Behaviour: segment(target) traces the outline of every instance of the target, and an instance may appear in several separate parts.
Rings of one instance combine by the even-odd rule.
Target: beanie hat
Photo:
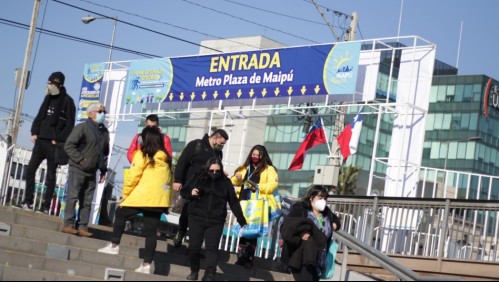
[[[54,83],[54,82],[62,86],[63,84],[64,86],[65,78],[65,77],[63,73],[61,72],[54,72],[49,76],[48,81]]]

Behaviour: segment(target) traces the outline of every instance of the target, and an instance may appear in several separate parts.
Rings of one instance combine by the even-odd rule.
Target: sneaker
[[[192,272],[185,278],[188,280],[189,280],[193,281],[198,280],[198,272]]]
[[[185,232],[183,231],[178,231],[174,237],[173,239],[174,247],[177,248],[181,246],[182,244],[183,239],[185,235]]]
[[[19,208],[23,210],[29,210],[33,211],[34,206],[32,206],[34,205],[28,202],[24,201],[22,203],[18,205],[14,205],[13,207],[15,208]]]
[[[119,254],[119,246],[113,248],[112,245],[112,243],[109,243],[107,246],[99,249],[98,248],[98,252],[103,253],[105,253],[115,255]]]
[[[142,263],[139,267],[140,268],[135,269],[135,272],[147,274],[150,274],[151,269],[151,265],[149,264],[146,266],[145,267]]]

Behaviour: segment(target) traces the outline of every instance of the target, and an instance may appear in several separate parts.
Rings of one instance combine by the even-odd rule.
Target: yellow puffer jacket
[[[153,167],[147,158],[140,152],[134,155],[133,161],[129,170],[125,178],[123,189],[123,200],[119,206],[136,207],[158,207],[163,208],[170,207],[171,199],[173,194],[170,187],[171,175],[171,169],[168,163],[166,154],[159,150],[154,156],[155,163]]]
[[[278,174],[273,166],[269,166],[260,173],[260,180],[258,184],[259,188],[259,197],[266,199],[273,198],[273,194],[278,186]],[[243,168],[234,172],[234,176],[232,176],[231,181],[234,186],[237,187],[237,191],[238,195],[243,181],[236,178],[236,174],[241,172],[243,180],[247,172],[247,168]],[[256,194],[254,192],[252,196]]]

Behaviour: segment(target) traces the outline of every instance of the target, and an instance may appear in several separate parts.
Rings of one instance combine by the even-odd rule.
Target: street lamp
[[[462,142],[475,141],[479,141],[483,138],[480,136],[475,136],[473,137],[466,138],[464,139],[454,140],[450,140],[443,142],[446,143],[447,143],[447,147],[446,156],[444,164],[444,170],[448,169],[447,168],[448,155],[450,142],[458,142],[456,143]]]
[[[106,87],[106,91],[104,99],[104,105],[106,105],[109,85],[111,66],[112,54],[115,36],[115,34],[117,23],[117,16],[113,17],[98,17],[90,16],[91,15],[81,18],[81,20],[84,24],[88,24],[97,19],[110,19],[114,20],[114,24],[113,29],[111,41],[109,49],[108,64],[108,82]]]

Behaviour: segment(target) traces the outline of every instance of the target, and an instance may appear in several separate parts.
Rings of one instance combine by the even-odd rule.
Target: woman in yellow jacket
[[[157,243],[157,231],[162,213],[168,213],[172,195],[169,184],[171,180],[171,169],[169,165],[168,155],[164,148],[163,139],[162,134],[155,128],[147,127],[142,131],[143,141],[140,153],[135,154],[133,160],[131,167],[125,179],[123,190],[123,196],[119,207],[116,212],[111,243],[97,251],[110,254],[118,254],[120,241],[125,228],[126,219],[142,212],[143,216],[145,243],[145,252],[143,263],[134,271],[150,274],[150,265],[154,256]]]
[[[239,200],[247,200],[256,196],[255,192],[258,188],[259,197],[275,202],[274,196],[273,195],[278,186],[278,177],[276,169],[273,165],[266,148],[262,145],[255,145],[250,151],[245,162],[235,170],[234,176],[231,179],[232,183],[235,187],[239,187]],[[254,254],[256,248],[257,238],[247,238],[241,237],[238,249],[238,259],[236,264],[248,267],[252,267]]]

